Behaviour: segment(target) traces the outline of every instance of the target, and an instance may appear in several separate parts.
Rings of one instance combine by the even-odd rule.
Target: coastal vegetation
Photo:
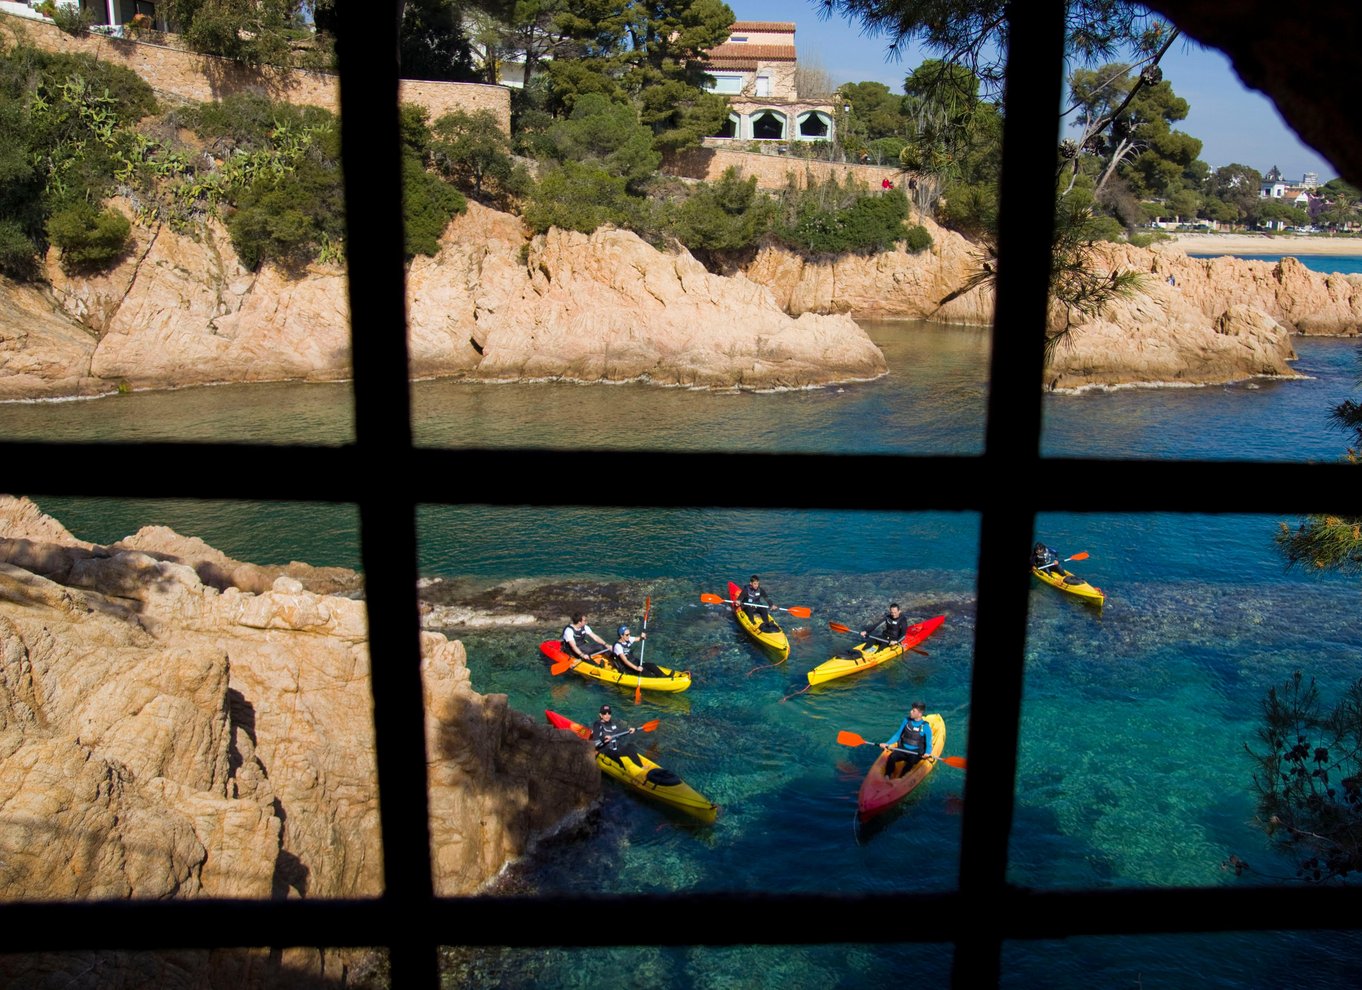
[[[901,12],[894,29],[937,54],[906,74],[901,95],[879,82],[846,83],[830,95],[840,107],[834,141],[789,143],[789,156],[894,163],[903,181],[877,189],[849,179],[813,179],[769,191],[733,174],[708,182],[668,178],[662,171],[671,157],[718,131],[728,111],[724,97],[705,91],[701,54],[725,38],[734,11],[718,0],[670,0],[643,8],[620,0],[575,7],[558,0],[521,4],[416,0],[401,5],[401,62],[406,76],[459,80],[494,80],[507,57],[520,60],[525,85],[514,92],[509,136],[485,113],[452,112],[432,121],[412,106],[402,110],[407,257],[436,252],[443,228],[470,198],[519,215],[535,234],[554,227],[588,233],[605,224],[632,230],[656,246],[683,245],[712,270],[731,270],[763,242],[812,256],[927,249],[932,239],[913,211],[987,245],[996,225],[1002,119],[998,28],[939,27],[912,4],[852,2],[831,5],[877,29]],[[157,109],[145,84],[106,65],[38,53],[21,45],[3,54],[5,79],[0,114],[11,120],[0,155],[13,178],[0,201],[0,271],[33,279],[48,246],[58,247],[64,267],[91,270],[117,262],[129,240],[112,197],[131,205],[134,222],[162,221],[188,231],[211,215],[224,221],[242,263],[253,269],[268,261],[290,268],[344,256],[336,119],[323,111],[242,95],[214,105]],[[1199,157],[1201,142],[1175,128],[1189,108],[1160,74],[1157,61],[1179,35],[1162,20],[1112,3],[1073,14],[1070,114],[1078,135],[1057,149],[1056,297],[1065,313],[1091,314],[1133,286],[1131,277],[1109,278],[1088,262],[1083,246],[1103,239],[1147,245],[1151,218],[1207,216],[1234,222],[1302,221],[1301,211],[1257,196],[1258,172],[1237,164],[1212,171]],[[299,65],[298,50],[328,51],[335,12],[331,0],[304,6],[293,0],[244,5],[220,0],[177,0],[168,11],[189,47],[251,64]],[[1339,223],[1355,215],[1357,191],[1336,180],[1322,188]]]
[[[1332,709],[1326,709],[1313,678],[1307,681],[1299,670],[1279,688],[1271,688],[1262,705],[1264,723],[1258,734],[1261,750],[1247,747],[1259,767],[1253,776],[1258,792],[1259,821],[1273,842],[1295,858],[1298,878],[1316,883],[1340,880],[1362,869],[1362,678],[1350,685]],[[1239,874],[1251,867],[1236,856],[1231,862]]]

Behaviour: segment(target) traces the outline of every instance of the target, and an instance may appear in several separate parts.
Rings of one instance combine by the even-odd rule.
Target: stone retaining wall
[[[0,32],[48,51],[72,53],[85,52],[101,60],[128,68],[146,81],[159,96],[205,103],[243,92],[261,92],[273,99],[339,111],[339,81],[336,75],[302,70],[284,70],[274,67],[248,67],[227,59],[202,55],[147,42],[90,34],[82,38],[71,37],[49,22],[0,14]],[[401,80],[400,100],[427,107],[432,121],[453,110],[491,110],[505,134],[510,133],[510,92],[506,87],[481,84],[415,80]]]
[[[898,167],[867,165],[809,160],[796,157],[746,152],[706,146],[669,156],[662,169],[667,174],[710,181],[720,178],[727,168],[733,167],[744,177],[756,176],[759,188],[785,188],[790,175],[801,188],[813,177],[821,181],[834,177],[843,182],[849,177],[878,189],[886,178],[901,188],[906,188],[914,176]]]

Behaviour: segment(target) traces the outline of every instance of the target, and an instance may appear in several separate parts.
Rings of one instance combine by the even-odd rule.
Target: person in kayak
[[[636,749],[626,738],[636,732],[635,728],[625,729],[614,721],[611,706],[606,704],[601,706],[598,716],[592,727],[592,735],[597,749],[623,766],[625,759],[630,759],[637,765],[642,766]]]
[[[748,585],[743,588],[739,598],[739,603],[751,621],[758,624],[765,632],[768,623],[774,626],[770,621],[770,614],[776,607],[773,602],[760,585],[760,577],[754,573],[750,578]]]
[[[1058,555],[1050,548],[1042,542],[1038,542],[1034,545],[1031,557],[1031,566],[1039,571],[1059,567],[1062,563]]]
[[[868,638],[875,634],[876,630],[883,627],[883,633],[882,638],[892,644],[901,641],[906,634],[909,624],[907,617],[902,615],[899,603],[892,601],[880,620],[866,627],[861,633],[862,638]],[[865,653],[874,652],[879,648],[879,644],[872,644],[866,646]]]
[[[609,645],[595,633],[586,622],[585,614],[579,612],[572,615],[570,623],[564,627],[561,638],[563,652],[572,658],[589,661],[593,653],[601,652],[590,648],[588,640],[594,640],[604,649],[609,649]]]
[[[890,753],[884,771],[886,777],[903,776],[932,751],[931,725],[924,720],[925,702],[917,701],[912,704],[908,715],[891,738],[879,746]]]
[[[625,674],[648,675],[647,667],[657,668],[651,664],[638,664],[631,655],[631,649],[634,644],[646,639],[646,632],[641,633],[640,637],[632,637],[628,624],[622,624],[617,629],[618,638],[611,648],[611,659],[617,669]]]

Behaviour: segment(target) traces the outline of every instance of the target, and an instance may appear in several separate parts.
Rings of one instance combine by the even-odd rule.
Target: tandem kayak
[[[808,672],[807,678],[810,685],[818,685],[834,679],[873,668],[895,658],[924,641],[944,623],[946,616],[941,615],[915,624],[909,627],[902,640],[887,645],[870,642],[856,644],[842,655],[829,659]]]
[[[861,785],[858,796],[858,817],[862,822],[891,808],[915,789],[932,771],[944,748],[946,733],[944,722],[939,714],[927,714],[925,719],[932,729],[932,759],[923,759],[901,777],[887,778],[884,772],[890,751],[882,751],[871,767]]]
[[[1050,568],[1043,571],[1035,567],[1031,567],[1032,574],[1047,584],[1099,606],[1104,605],[1105,595],[1103,591],[1068,571],[1058,567]]]
[[[658,671],[656,675],[639,675],[620,671],[606,663],[599,663],[595,661],[579,661],[568,669],[588,678],[630,689],[639,688],[646,691],[673,692],[685,691],[691,684],[690,671],[677,671],[648,663],[644,669]],[[560,640],[549,640],[541,643],[540,652],[551,661],[556,663],[571,659],[562,649]]]
[[[632,758],[621,762],[601,752],[596,752],[597,764],[603,772],[644,795],[685,813],[707,824],[715,822],[719,808],[684,782],[681,778],[640,754],[640,764],[635,764]],[[588,741],[592,738],[591,729],[550,710],[545,710],[546,718],[551,725],[574,733]]]
[[[750,636],[763,646],[778,654],[781,660],[788,658],[790,646],[787,636],[773,617],[768,614],[764,619],[754,620],[747,615],[746,611],[736,604],[742,593],[742,589],[736,583],[729,581],[728,586],[729,600],[733,602],[733,610],[738,623]],[[769,613],[770,610],[759,610]]]

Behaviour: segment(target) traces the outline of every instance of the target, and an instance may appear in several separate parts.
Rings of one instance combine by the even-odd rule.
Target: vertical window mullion
[[[361,562],[364,570],[384,869],[384,901],[405,917],[425,917],[433,897],[420,659],[414,494],[407,481],[412,475],[409,367],[406,335],[401,153],[398,120],[398,5],[338,4],[338,58],[340,70],[342,159],[346,208],[346,248],[355,407],[355,432],[361,476],[336,481],[355,485],[360,513]],[[424,926],[416,926],[411,939],[389,945],[392,986],[439,986],[437,946],[422,940]]]
[[[960,891],[968,920],[957,936],[952,986],[968,989],[999,984],[1003,918],[982,906],[997,903],[1006,885],[1007,848],[1012,818],[1026,625],[1027,582],[1017,560],[1029,545],[1036,509],[1024,485],[1003,482],[1040,476],[1041,389],[1055,194],[1055,160],[1064,48],[1064,2],[1009,4],[995,313],[992,334],[984,462],[992,493],[984,507],[981,524],[976,637],[970,700],[969,772],[962,828]]]

